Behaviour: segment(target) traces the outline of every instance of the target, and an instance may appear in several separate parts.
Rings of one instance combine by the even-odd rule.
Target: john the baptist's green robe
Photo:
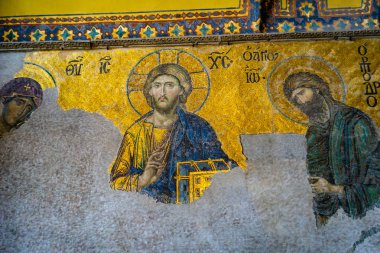
[[[324,126],[310,126],[306,135],[307,143],[307,163],[310,176],[317,176],[325,178],[332,184],[345,186],[343,195],[321,193],[314,196],[313,207],[316,215],[329,216],[333,215],[340,206],[349,216],[357,218],[365,215],[367,210],[379,203],[380,191],[380,147],[379,138],[374,125],[368,115],[357,109],[341,104],[336,103],[331,109],[331,117],[328,123]]]

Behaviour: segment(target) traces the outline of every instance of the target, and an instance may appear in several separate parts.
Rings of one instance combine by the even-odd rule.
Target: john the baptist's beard
[[[312,100],[303,104],[297,104],[297,107],[304,113],[308,116],[310,117],[311,116],[322,113],[324,109],[324,97],[319,94],[315,92],[314,92]]]

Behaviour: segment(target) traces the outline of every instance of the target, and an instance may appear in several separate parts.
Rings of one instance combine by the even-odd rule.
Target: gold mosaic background
[[[59,95],[57,103],[63,110],[78,109],[91,113],[97,113],[109,120],[123,133],[140,116],[132,107],[127,96],[127,82],[133,67],[134,73],[147,74],[158,62],[156,50],[160,50],[160,63],[177,61],[191,72],[200,72],[192,74],[193,86],[200,88],[194,90],[188,100],[187,107],[189,111],[194,111],[202,104],[207,94],[208,74],[210,78],[209,95],[204,105],[197,113],[212,125],[222,143],[223,148],[229,157],[237,161],[240,166],[246,167],[246,161],[240,142],[240,135],[245,134],[290,133],[304,134],[306,129],[305,118],[282,97],[282,83],[290,73],[300,71],[310,71],[318,74],[330,83],[330,87],[335,98],[341,100],[345,99],[345,103],[358,108],[370,115],[376,124],[380,127],[380,118],[379,105],[372,107],[367,105],[367,97],[360,64],[365,56],[370,65],[371,83],[380,81],[378,52],[380,51],[380,39],[368,39],[352,41],[278,42],[248,43],[225,46],[205,46],[166,48],[141,48],[102,50],[34,52],[26,55],[24,68],[16,75],[34,78],[43,85],[44,89],[57,87]],[[131,99],[134,106],[139,112],[146,113],[149,109],[141,92],[132,92]],[[129,80],[129,87],[139,87],[144,81],[144,74],[139,77],[133,75]],[[70,64],[81,64],[80,75],[76,75]],[[373,94],[374,98],[380,99],[378,94]]]

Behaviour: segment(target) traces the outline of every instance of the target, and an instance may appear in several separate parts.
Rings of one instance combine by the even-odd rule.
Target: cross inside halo
[[[32,88],[29,86],[29,84],[25,85],[24,86],[25,91],[27,91]]]

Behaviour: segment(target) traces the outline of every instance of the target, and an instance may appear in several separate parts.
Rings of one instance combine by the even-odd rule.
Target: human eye
[[[165,82],[165,86],[166,86],[170,88],[174,87],[174,83],[170,82],[166,83]]]
[[[15,98],[15,103],[16,101],[17,106],[21,106],[25,104],[25,101],[23,99],[19,98]]]
[[[155,88],[159,88],[160,87],[160,83],[153,83],[153,87]]]

